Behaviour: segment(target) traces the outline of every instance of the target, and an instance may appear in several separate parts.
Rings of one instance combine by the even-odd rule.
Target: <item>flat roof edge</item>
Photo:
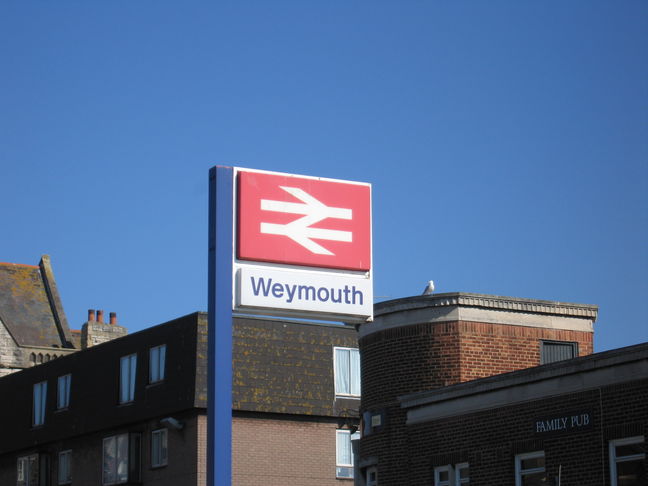
[[[375,317],[392,313],[423,308],[436,307],[464,306],[503,310],[588,318],[596,320],[599,306],[588,304],[568,303],[564,302],[512,297],[460,292],[446,293],[408,297],[375,303]]]

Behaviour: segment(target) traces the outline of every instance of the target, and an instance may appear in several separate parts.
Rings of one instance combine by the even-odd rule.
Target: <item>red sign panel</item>
[[[280,174],[239,171],[238,176],[238,226],[237,255],[239,259],[286,264],[364,271],[371,269],[371,213],[369,185],[341,181],[325,180]]]

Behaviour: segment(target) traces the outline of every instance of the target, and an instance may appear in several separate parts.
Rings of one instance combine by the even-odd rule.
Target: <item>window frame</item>
[[[335,346],[333,351],[334,357],[333,364],[334,386],[335,396],[338,397],[353,399],[360,399],[361,395],[361,378],[359,348],[341,347]],[[340,391],[338,388],[338,352],[348,352],[349,354],[348,372],[349,378],[349,388],[348,393],[345,391]],[[351,356],[355,354],[357,355],[358,368],[357,375],[357,383],[355,387],[352,379],[353,375],[352,370],[353,369]],[[354,388],[357,388],[357,393],[354,393]]]
[[[64,375],[59,376],[57,382],[57,410],[65,410],[69,408],[70,404],[71,382],[72,375],[69,373]],[[64,393],[62,395],[61,391],[62,387],[61,386],[62,378],[64,383],[63,388]]]
[[[112,435],[104,438],[102,445],[102,460],[101,464],[102,470],[102,485],[107,486],[137,482],[141,480],[141,433],[125,432],[124,433]],[[106,443],[110,441],[114,441],[115,456],[114,471],[110,471],[114,476],[114,480],[106,479]],[[120,459],[124,459],[124,457],[120,456],[120,451],[118,442],[121,437],[126,443],[125,451],[122,451],[125,455],[125,478],[119,478],[119,469]]]
[[[151,384],[159,383],[165,380],[166,376],[165,372],[166,364],[166,344],[161,344],[150,348],[149,349],[149,377],[148,382]],[[154,370],[157,371],[157,377],[154,377]],[[156,356],[154,360],[154,351],[156,351]]]
[[[59,452],[58,456],[57,471],[57,484],[61,485],[70,484],[72,483],[72,450],[68,449]],[[63,462],[61,457],[67,457],[67,476],[64,478],[61,477],[62,470],[61,465]]]
[[[568,341],[550,340],[544,339],[540,341],[540,363],[541,365],[553,363],[575,358],[579,356],[579,347],[578,342],[574,341]],[[572,354],[571,358],[566,358],[558,360],[549,361],[545,359],[545,353],[544,348],[548,345],[561,345],[570,346],[572,350]]]
[[[168,428],[162,428],[151,431],[151,468],[159,468],[164,467],[168,465]],[[164,444],[164,448],[160,447],[159,451],[155,454],[155,445],[154,436],[159,436],[163,441],[157,444]],[[157,457],[161,458],[158,463],[154,463],[154,457]],[[164,455],[160,452],[164,449]]]
[[[365,473],[365,478],[366,486],[378,486],[378,474],[377,467],[375,466],[371,466],[366,468]],[[375,475],[373,479],[371,476],[372,472]]]
[[[611,486],[617,486],[617,464],[620,462],[628,462],[638,460],[643,460],[645,463],[646,453],[640,453],[627,456],[616,456],[616,447],[619,446],[645,443],[645,436],[641,435],[610,440],[608,445],[610,476],[610,482]]]
[[[470,482],[470,478],[463,478],[463,480],[460,476],[463,469],[468,469],[469,471],[469,463],[467,462],[462,462],[464,463],[459,463],[455,465],[454,470],[455,468],[455,485],[459,486],[462,484],[469,484]]]
[[[126,404],[134,402],[135,398],[135,394],[137,373],[137,353],[131,353],[131,354],[120,357],[119,390],[119,404]],[[125,360],[128,360],[127,368],[128,372],[127,377],[124,372],[124,364]]]
[[[45,425],[45,420],[47,396],[47,380],[33,384],[33,396],[32,419],[32,427],[38,427]],[[39,390],[39,399],[37,405],[37,390]]]
[[[463,481],[460,477],[461,471],[464,469],[469,469],[469,462],[464,462],[451,465],[453,464],[448,464],[434,467],[434,486],[458,486],[462,484],[469,484],[470,479],[465,477]],[[448,480],[441,480],[440,474],[447,471],[448,475]]]
[[[336,452],[335,456],[336,468],[336,473],[335,475],[336,479],[354,479],[354,455],[351,441],[360,438],[360,433],[356,431],[352,434],[349,429],[336,429]],[[340,461],[340,436],[345,436],[345,441],[348,441],[348,446],[350,455],[351,463],[345,463]],[[339,469],[344,468],[348,471],[350,468],[350,475],[344,475],[339,473]]]
[[[40,479],[40,458],[38,453],[35,453],[17,457],[16,470],[17,478],[16,482],[17,486],[38,486]],[[35,464],[36,471],[34,481],[32,485],[32,469],[31,464]],[[20,468],[22,463],[22,469]]]
[[[522,469],[522,460],[537,458],[542,457],[546,461],[544,449],[540,451],[537,451],[519,454],[515,455],[515,482],[516,486],[523,486],[522,483],[523,476],[528,474],[532,474],[540,472],[544,472],[546,476],[546,464],[540,468]]]
[[[449,465],[436,466],[434,469],[434,486],[452,486],[454,477],[454,468],[448,464]],[[448,474],[448,480],[442,480],[440,477],[441,473],[445,472],[449,473]]]

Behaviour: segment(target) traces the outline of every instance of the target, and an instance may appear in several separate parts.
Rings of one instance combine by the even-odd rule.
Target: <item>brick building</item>
[[[356,485],[516,485],[575,484],[592,485],[646,485],[645,437],[648,432],[648,344],[592,355],[593,324],[598,310],[595,306],[471,294],[457,293],[405,298],[376,305],[375,322],[358,326],[362,366],[363,393],[361,407],[363,436],[356,446]]]
[[[0,441],[0,485],[37,486],[62,484],[85,485],[139,484],[148,485],[205,485],[206,468],[206,431],[207,315],[196,313],[0,378],[0,396],[13,398],[0,401],[0,414],[12,418],[4,423]],[[359,362],[355,329],[348,326],[251,318],[235,318],[233,329],[233,480],[235,485],[333,485],[351,481],[353,474],[351,447],[352,427],[358,424],[359,390]]]

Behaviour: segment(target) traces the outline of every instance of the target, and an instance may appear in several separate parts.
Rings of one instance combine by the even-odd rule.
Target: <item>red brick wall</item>
[[[459,334],[460,360],[460,381],[466,381],[539,365],[540,361],[540,340],[548,340],[574,342],[578,343],[579,356],[584,356],[592,353],[593,343],[593,333],[589,332],[532,327],[472,322],[459,322],[456,329]]]
[[[368,335],[360,340],[362,362],[363,408],[370,408],[393,400],[400,395],[418,392],[456,383],[540,365],[540,340],[550,340],[578,342],[579,356],[591,354],[593,346],[593,333],[589,332],[486,323],[457,321],[440,323],[427,323],[390,329]]]
[[[276,419],[249,417],[234,417],[232,433],[232,450],[233,454],[232,481],[234,486],[304,486],[353,486],[353,480],[339,480],[335,479],[336,453],[336,435],[337,423],[332,421]],[[199,417],[199,428],[198,437],[205,437],[205,442],[198,448],[199,480],[197,484],[203,486],[202,472],[206,470],[205,456],[206,436],[206,417]]]
[[[399,395],[435,388],[458,382],[460,378],[460,356],[458,322],[450,322],[435,324],[421,324],[390,329],[366,336],[359,341],[361,356],[362,405],[364,409],[383,406],[396,400]]]

